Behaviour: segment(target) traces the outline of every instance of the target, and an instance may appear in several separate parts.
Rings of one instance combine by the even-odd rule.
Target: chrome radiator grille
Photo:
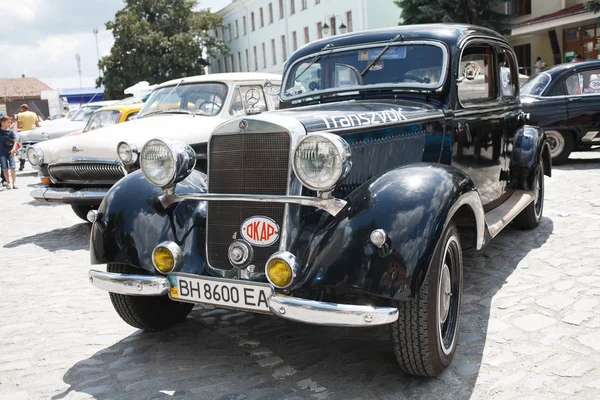
[[[286,195],[288,189],[290,138],[288,132],[278,132],[274,133],[262,133],[223,135],[212,136],[209,148],[209,193],[234,194],[255,194]],[[227,255],[228,248],[235,237],[240,238],[241,225],[247,219],[254,216],[265,216],[274,220],[282,230],[285,204],[259,203],[227,201],[225,202],[208,202],[207,241],[207,255],[209,264],[214,268],[228,270],[232,268]],[[279,249],[279,240],[267,247],[254,247],[254,258],[255,272],[262,272],[268,258]]]
[[[80,164],[73,164],[51,165],[48,169],[50,175],[54,181],[58,183],[93,184],[113,184],[124,176],[124,172],[121,166],[115,163],[82,163]]]

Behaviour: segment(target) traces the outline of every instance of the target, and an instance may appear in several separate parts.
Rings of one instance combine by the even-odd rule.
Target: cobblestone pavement
[[[274,317],[197,307],[185,323],[160,333],[145,333],[125,325],[113,310],[106,292],[93,288],[87,281],[89,225],[79,220],[67,206],[51,206],[33,202],[27,192],[37,179],[31,169],[19,174],[20,190],[0,190],[0,288],[0,399],[256,399],[529,399],[600,398],[600,271],[598,264],[600,233],[600,153],[578,153],[567,165],[555,168],[553,178],[547,180],[545,216],[537,230],[526,232],[508,228],[482,252],[466,254],[464,304],[457,354],[451,367],[437,379],[418,379],[401,374],[395,362],[386,327],[355,329],[317,327],[289,322]]]

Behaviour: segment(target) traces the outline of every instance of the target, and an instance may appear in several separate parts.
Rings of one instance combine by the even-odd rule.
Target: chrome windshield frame
[[[398,46],[425,45],[434,46],[440,48],[442,52],[442,61],[440,78],[437,85],[432,85],[416,83],[408,85],[404,84],[382,83],[381,84],[340,87],[314,91],[308,91],[299,95],[291,96],[286,95],[286,84],[290,76],[291,72],[297,70],[296,66],[306,61],[314,58],[319,53],[312,53],[297,60],[287,68],[282,81],[280,96],[283,101],[297,101],[307,97],[319,97],[323,95],[345,92],[354,92],[364,90],[388,89],[397,90],[421,90],[436,91],[443,87],[448,76],[449,51],[446,45],[441,42],[430,40],[414,40],[394,43],[390,47]],[[323,57],[325,58],[336,53],[347,52],[357,50],[376,48],[381,48],[385,46],[387,42],[380,42],[335,48],[329,50]]]

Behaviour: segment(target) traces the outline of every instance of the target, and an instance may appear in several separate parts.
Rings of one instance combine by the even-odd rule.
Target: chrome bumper
[[[360,305],[351,305],[323,302],[293,297],[274,295],[269,298],[269,308],[274,315],[294,321],[318,325],[356,327],[374,326],[387,324],[397,321],[399,312],[397,308],[391,307],[376,307]],[[170,288],[167,277],[113,273],[94,270],[90,270],[89,275],[90,282],[95,286],[110,292],[128,295],[139,295],[154,296],[167,295]]]
[[[80,189],[64,188],[43,187],[39,187],[30,191],[30,195],[36,200],[43,201],[70,204],[100,204],[103,199],[106,195],[109,189],[107,188],[84,188]]]

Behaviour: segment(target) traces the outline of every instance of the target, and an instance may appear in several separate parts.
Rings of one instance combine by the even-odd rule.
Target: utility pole
[[[79,79],[80,88],[82,88],[82,77],[81,62],[81,58],[80,54],[76,53],[75,58],[77,62]]]
[[[102,77],[100,66],[99,64],[100,60],[99,54],[98,37],[98,30],[95,26],[93,29],[93,31],[95,38],[96,47],[98,66],[99,78],[103,78]]]

